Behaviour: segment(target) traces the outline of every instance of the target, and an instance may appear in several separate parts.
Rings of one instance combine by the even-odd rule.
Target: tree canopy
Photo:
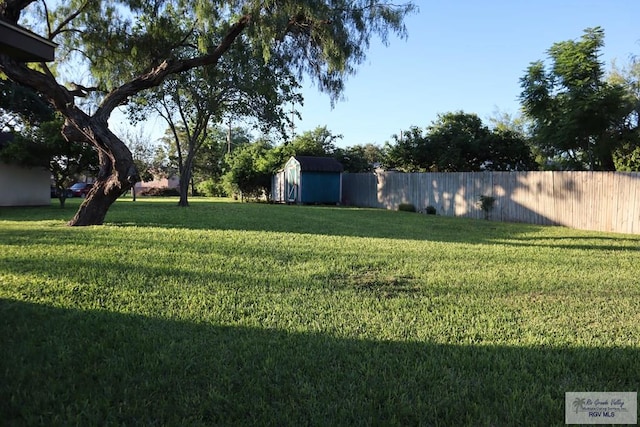
[[[415,126],[399,135],[394,136],[395,142],[386,146],[386,156],[385,165],[390,168],[394,168],[408,172],[430,171],[435,172],[452,172],[494,170],[526,170],[537,169],[525,140],[515,132],[504,129],[490,130],[476,114],[460,112],[442,114],[429,126],[424,130]]]
[[[609,76],[609,80],[612,84],[616,84],[625,88],[629,108],[627,113],[617,124],[615,130],[617,130],[617,137],[622,141],[618,144],[614,153],[614,159],[616,170],[623,171],[640,171],[640,58],[634,56],[627,66],[619,67],[614,65],[613,69]]]
[[[115,108],[128,103],[131,97],[159,85],[171,76],[206,66],[215,67],[236,43],[246,43],[261,52],[264,60],[278,62],[297,79],[307,76],[334,100],[338,99],[347,76],[354,74],[364,59],[372,37],[377,36],[386,44],[390,34],[405,36],[404,17],[417,8],[411,3],[399,5],[377,0],[236,1],[164,0],[143,1],[135,0],[103,1],[72,0],[63,3],[43,0],[5,0],[0,6],[0,18],[12,23],[24,25],[60,45],[56,55],[60,63],[71,60],[89,67],[90,77],[85,81],[67,82],[62,76],[56,77],[51,67],[44,64],[38,71],[4,54],[0,54],[0,70],[12,80],[31,87],[44,96],[65,119],[64,135],[69,139],[90,143],[99,151],[100,167],[96,183],[70,224],[75,225],[101,224],[110,205],[140,178],[131,154],[124,143],[108,128],[107,120]],[[92,97],[97,107],[88,112],[79,107],[77,97]]]
[[[604,30],[598,27],[586,29],[581,39],[564,41],[553,44],[548,51],[550,64],[539,61],[534,62],[528,67],[526,75],[521,78],[522,91],[520,98],[524,111],[534,122],[533,130],[535,144],[550,158],[560,158],[572,163],[574,168],[587,168],[593,170],[615,170],[614,156],[615,150],[625,143],[626,135],[620,132],[620,126],[633,108],[623,85],[606,80],[604,65],[600,59],[601,50],[604,45]]]

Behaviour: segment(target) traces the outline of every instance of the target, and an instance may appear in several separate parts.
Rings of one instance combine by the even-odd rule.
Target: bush
[[[429,215],[436,215],[437,213],[437,211],[435,207],[430,205],[426,207],[425,213]]]
[[[154,196],[165,197],[180,196],[179,190],[175,188],[170,188],[166,187],[158,188],[152,187],[154,188],[144,188],[138,192],[138,196]]]
[[[399,211],[412,212],[416,212],[416,209],[414,205],[409,203],[401,203],[400,205],[399,203],[398,209]]]
[[[494,197],[485,195],[481,195],[479,199],[479,205],[484,214],[485,221],[490,219],[490,214],[494,207],[494,204],[496,200]]]
[[[196,187],[198,192],[208,197],[226,197],[227,193],[223,187],[222,183],[218,181],[210,180],[203,181],[197,184]]]

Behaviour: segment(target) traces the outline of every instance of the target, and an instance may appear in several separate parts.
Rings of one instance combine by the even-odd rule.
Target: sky
[[[377,39],[373,39],[366,59],[359,67],[356,74],[347,78],[343,99],[332,108],[329,96],[321,93],[307,80],[303,86],[304,106],[296,106],[303,118],[294,122],[296,135],[325,125],[331,133],[343,136],[335,145],[343,147],[372,143],[381,146],[412,126],[427,127],[441,114],[457,111],[477,114],[487,126],[498,113],[519,114],[520,79],[531,62],[547,59],[547,50],[556,42],[579,39],[587,28],[599,26],[605,30],[605,45],[601,53],[606,70],[611,70],[612,60],[621,66],[629,63],[631,55],[640,56],[640,0],[413,0],[420,10],[406,19],[407,40],[391,36],[386,47]],[[166,124],[158,118],[145,124],[145,129],[153,141],[163,135]],[[125,119],[117,113],[113,120],[121,123]]]
[[[387,48],[377,40],[371,44],[368,56],[356,74],[347,80],[344,99],[331,108],[330,98],[308,83],[303,88],[305,103],[301,109],[302,121],[295,122],[296,134],[326,125],[330,132],[344,136],[336,145],[343,147],[371,143],[382,145],[394,135],[413,126],[426,127],[436,120],[438,114],[457,111],[477,114],[487,126],[498,111],[514,115],[519,112],[520,79],[532,61],[547,59],[547,50],[556,42],[580,39],[586,28],[600,26],[605,30],[605,44],[601,57],[608,71],[614,58],[618,65],[627,65],[632,54],[640,56],[640,0],[446,0],[414,0],[420,11],[406,19],[408,34],[406,41],[391,36]]]

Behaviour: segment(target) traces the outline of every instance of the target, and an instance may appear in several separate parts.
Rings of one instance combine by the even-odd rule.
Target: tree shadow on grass
[[[186,209],[156,217],[148,216],[136,217],[127,212],[123,218],[117,205],[109,219],[110,223],[119,226],[147,226],[167,228],[277,232],[372,238],[380,238],[478,244],[501,242],[518,246],[545,246],[561,248],[618,250],[625,249],[625,245],[640,246],[640,236],[630,235],[606,235],[602,233],[565,229],[565,234],[558,238],[538,235],[550,226],[488,221],[470,218],[437,216],[381,209],[319,206],[278,205],[258,203],[239,203],[199,202]],[[578,246],[574,239],[583,241]]]
[[[571,249],[624,250],[640,247],[640,236],[622,235],[616,236],[569,230],[561,236],[544,236],[546,226],[526,224],[503,223],[467,218],[446,217],[368,208],[345,208],[341,207],[276,205],[260,203],[235,203],[200,200],[192,201],[190,208],[180,208],[169,202],[147,201],[142,200],[134,203],[129,201],[113,204],[107,216],[105,224],[120,227],[144,227],[168,229],[271,232],[371,238],[378,238],[475,244],[500,244],[516,246],[541,246]],[[48,208],[42,210],[13,208],[2,212],[0,220],[19,221],[61,221],[73,211]],[[63,233],[70,235],[82,234],[76,230]],[[64,222],[60,222],[61,227],[54,229],[59,235]]]
[[[0,417],[6,425],[435,425],[564,425],[564,392],[569,391],[635,391],[640,380],[640,350],[627,348],[534,348],[356,340],[315,333],[293,333],[276,330],[202,324],[98,311],[80,311],[0,299]]]

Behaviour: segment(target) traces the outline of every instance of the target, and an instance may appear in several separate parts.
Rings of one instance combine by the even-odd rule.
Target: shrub
[[[138,196],[154,196],[165,197],[180,196],[179,190],[175,188],[171,188],[165,187],[157,188],[154,187],[150,188],[144,188],[138,192]]]
[[[401,211],[412,212],[416,212],[416,209],[414,205],[409,203],[401,203],[400,205],[399,203],[398,210]]]
[[[208,197],[223,197],[228,196],[223,186],[219,181],[215,181],[211,179],[201,182],[196,185],[198,193],[200,193]]]
[[[479,201],[479,205],[481,209],[484,213],[484,217],[486,221],[490,218],[490,214],[494,207],[495,202],[495,198],[491,196],[481,195]]]
[[[429,215],[436,215],[437,213],[437,211],[435,207],[430,205],[426,207],[425,213]]]

